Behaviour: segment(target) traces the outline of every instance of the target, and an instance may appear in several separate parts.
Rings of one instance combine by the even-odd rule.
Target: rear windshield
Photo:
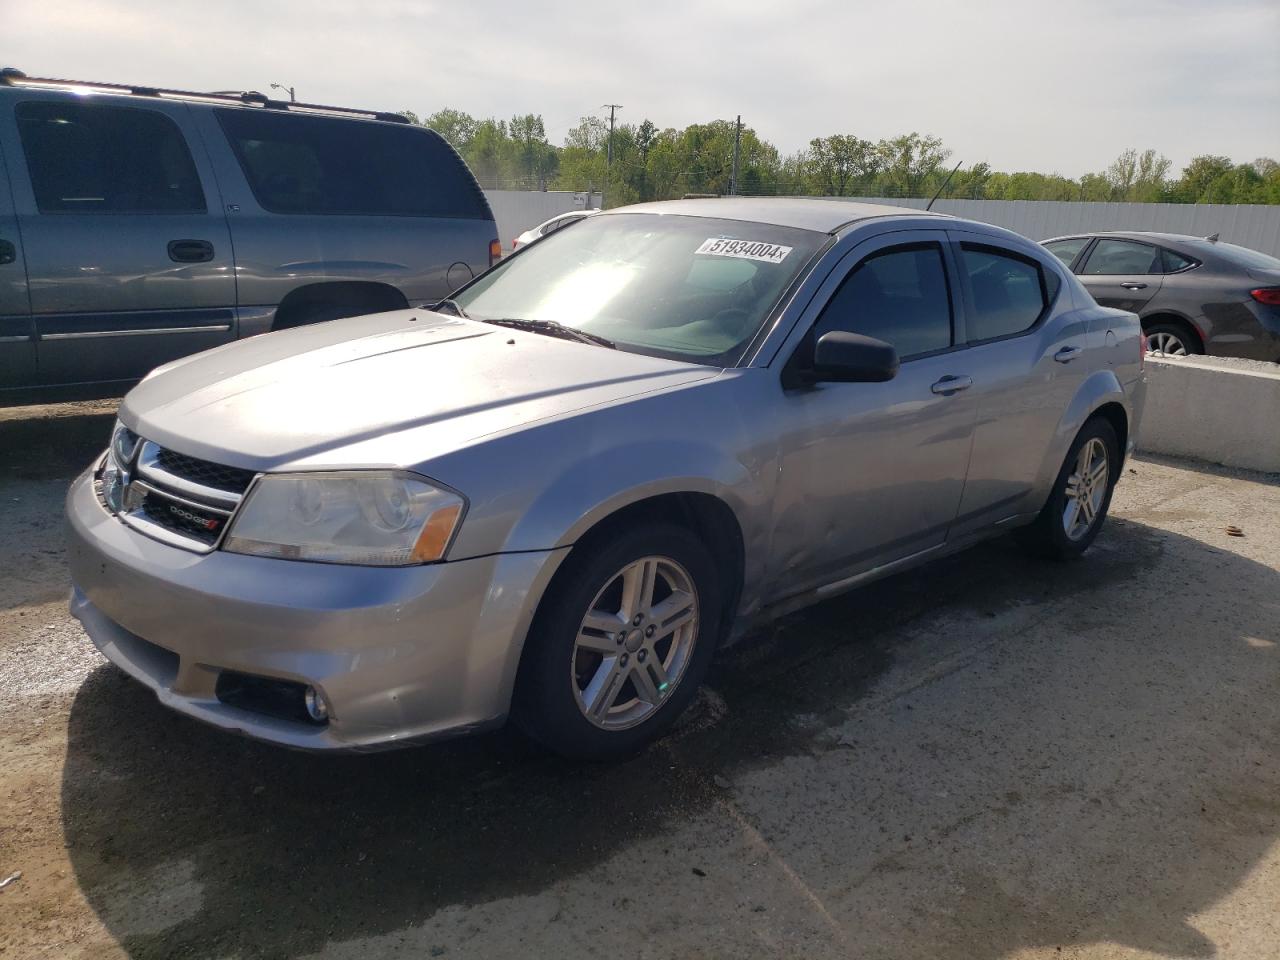
[[[685,216],[619,213],[587,217],[571,229],[556,231],[500,264],[454,297],[473,319],[548,320],[606,337],[623,350],[720,366],[735,364],[787,289],[829,237],[825,234],[770,224]]]
[[[287,214],[368,215],[493,219],[479,186],[456,153],[434,132],[406,125],[301,115],[256,109],[234,108],[214,110],[259,204],[269,212]]]
[[[1280,259],[1265,254],[1248,248],[1228,243],[1204,241],[1185,241],[1186,245],[1195,249],[1214,252],[1231,262],[1246,269],[1258,269],[1280,271]]]

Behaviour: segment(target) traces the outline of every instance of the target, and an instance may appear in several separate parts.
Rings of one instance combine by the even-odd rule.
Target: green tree
[[[437,132],[458,151],[462,154],[468,148],[476,132],[477,121],[467,113],[447,108],[444,108],[426,117],[421,123]]]
[[[855,136],[839,134],[811,140],[806,158],[801,164],[804,176],[813,192],[828,196],[853,195],[867,188],[881,169],[884,160],[876,145]]]
[[[876,146],[883,170],[882,183],[887,195],[897,197],[914,197],[922,195],[926,184],[933,178],[938,169],[951,155],[951,151],[944,146],[939,138],[914,132],[888,140],[881,140]]]

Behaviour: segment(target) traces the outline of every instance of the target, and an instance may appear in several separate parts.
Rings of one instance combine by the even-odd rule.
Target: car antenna
[[[934,203],[949,183],[954,174],[962,164],[963,161],[959,161],[956,165],[950,172],[936,193],[933,195],[925,209],[926,212],[930,211]]]
[[[1216,232],[1211,235],[1204,238],[1207,242],[1217,243],[1220,237],[1220,233]]]

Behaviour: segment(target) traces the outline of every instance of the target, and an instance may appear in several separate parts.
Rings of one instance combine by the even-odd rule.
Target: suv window
[[[1198,261],[1175,252],[1166,248],[1162,248],[1161,252],[1163,273],[1175,273],[1196,265]]]
[[[949,347],[952,343],[952,310],[941,245],[934,242],[886,249],[873,254],[859,263],[836,291],[815,323],[814,340],[833,330],[857,333],[891,343],[903,359]]]
[[[38,209],[42,213],[205,213],[205,197],[186,141],[174,121],[158,111],[78,102],[29,101],[16,104],[16,118]]]
[[[432,131],[404,125],[291,114],[257,109],[231,108],[214,110],[260,206],[273,213],[300,214],[407,216],[490,219],[487,203],[469,171],[445,141]]]
[[[1160,249],[1149,244],[1126,240],[1101,238],[1097,242],[1080,273],[1087,275],[1135,275],[1158,274],[1163,272],[1160,260]]]
[[[966,315],[967,338],[971,341],[982,341],[1020,333],[1034,326],[1057,291],[1060,279],[1050,273],[1052,283],[1047,282],[1045,273],[1035,261],[1006,250],[982,245],[961,243],[961,265],[968,279],[974,307],[972,315]]]
[[[1069,267],[1081,251],[1088,243],[1091,238],[1087,237],[1072,238],[1046,243],[1045,247],[1065,264]]]

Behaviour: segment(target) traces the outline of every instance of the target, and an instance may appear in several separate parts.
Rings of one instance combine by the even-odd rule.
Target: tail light
[[[1280,306],[1280,287],[1271,287],[1267,288],[1257,288],[1250,291],[1251,297],[1256,301],[1265,305]]]
[[[490,241],[489,250],[489,265],[491,266],[502,257],[502,245],[499,239],[494,239]]]

